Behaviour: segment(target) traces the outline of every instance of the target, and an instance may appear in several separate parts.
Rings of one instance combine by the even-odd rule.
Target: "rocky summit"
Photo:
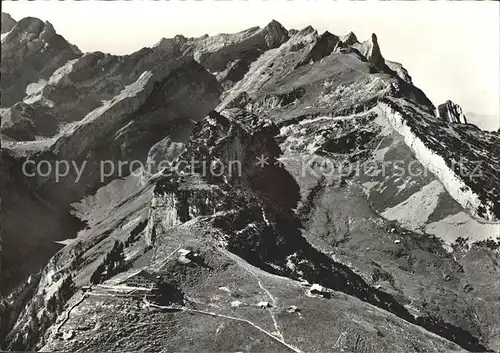
[[[500,132],[484,131],[469,123],[458,105],[450,101],[435,107],[401,64],[385,58],[375,33],[361,43],[355,34],[319,33],[313,26],[288,30],[276,21],[236,33],[189,38],[180,34],[128,55],[113,55],[100,52],[83,53],[48,23],[36,18],[14,19],[2,13],[1,112],[1,186],[0,349],[54,351],[297,352],[481,352],[500,351]]]
[[[450,122],[467,124],[467,120],[465,115],[464,115],[460,106],[450,100],[449,100],[444,103],[439,105],[437,111],[437,116],[443,120]]]

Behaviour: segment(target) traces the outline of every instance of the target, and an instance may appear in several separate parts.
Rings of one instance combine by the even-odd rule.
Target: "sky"
[[[84,51],[101,51],[116,54],[130,53],[146,46],[152,46],[163,37],[172,37],[177,34],[188,36],[211,35],[224,32],[229,33],[255,26],[264,26],[274,18],[288,29],[294,28],[298,29],[311,25],[320,32],[327,30],[341,36],[352,30],[360,41],[367,39],[373,32],[377,35],[382,54],[387,59],[399,62],[409,71],[415,85],[422,89],[435,105],[450,99],[462,106],[464,111],[485,115],[493,115],[496,121],[500,115],[500,2],[455,1],[411,2],[393,1],[375,2],[315,0],[227,1],[206,0],[202,1],[135,1],[20,1],[16,2],[2,1],[2,11],[10,13],[15,20],[28,16],[37,17],[53,24],[57,32]]]

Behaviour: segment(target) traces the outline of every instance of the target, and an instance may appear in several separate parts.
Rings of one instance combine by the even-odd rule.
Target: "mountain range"
[[[98,52],[83,53],[46,22],[30,16],[16,21],[2,12],[1,67],[1,127],[0,348],[7,350],[79,351],[334,352],[480,352],[500,350],[500,132],[481,130],[470,122],[456,103],[448,101],[436,107],[416,85],[402,64],[385,59],[375,34],[361,42],[353,32],[341,36],[308,28],[287,30],[278,21],[236,33],[192,38],[178,35],[125,56]],[[137,287],[137,283],[154,283],[154,289]]]

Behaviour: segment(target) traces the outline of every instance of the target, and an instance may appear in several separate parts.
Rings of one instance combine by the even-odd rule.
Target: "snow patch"
[[[56,70],[52,75],[49,80],[48,84],[53,85],[55,85],[60,82],[63,77],[67,75],[73,70],[73,66],[79,58],[68,61],[65,65],[64,65]]]
[[[26,94],[27,96],[34,95],[40,93],[47,84],[47,80],[41,79],[37,82],[31,83],[26,87]]]
[[[377,186],[381,184],[379,182],[371,181],[367,181],[369,182],[364,182],[362,185],[364,193],[368,196],[370,195],[371,190],[375,188]]]
[[[44,105],[50,107],[52,107],[56,104],[43,96],[43,91],[49,82],[45,79],[41,79],[37,82],[31,83],[26,87],[26,95],[23,102],[27,104],[32,104],[36,102],[39,102]]]
[[[428,225],[425,229],[427,233],[432,234],[444,240],[448,244],[453,243],[458,237],[469,238],[470,242],[474,242],[484,240],[491,238],[496,239],[500,234],[500,223],[481,223],[464,212],[460,212]]]

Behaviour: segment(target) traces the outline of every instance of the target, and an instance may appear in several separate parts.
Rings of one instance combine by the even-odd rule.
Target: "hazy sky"
[[[302,28],[310,24],[321,32],[327,30],[340,36],[352,30],[360,40],[367,39],[372,32],[377,34],[383,56],[387,59],[400,62],[407,68],[415,84],[423,90],[435,105],[450,99],[461,105],[465,112],[500,115],[500,72],[499,68],[500,52],[500,4],[496,2],[449,2],[356,2],[319,0],[269,1],[179,1],[88,1],[78,2],[72,1],[2,2],[3,11],[11,14],[17,20],[28,15],[52,22],[57,32],[84,51],[101,51],[116,54],[130,53],[145,46],[151,46],[162,38],[182,34],[189,36],[239,31],[256,25],[264,26],[274,18],[288,28]]]

